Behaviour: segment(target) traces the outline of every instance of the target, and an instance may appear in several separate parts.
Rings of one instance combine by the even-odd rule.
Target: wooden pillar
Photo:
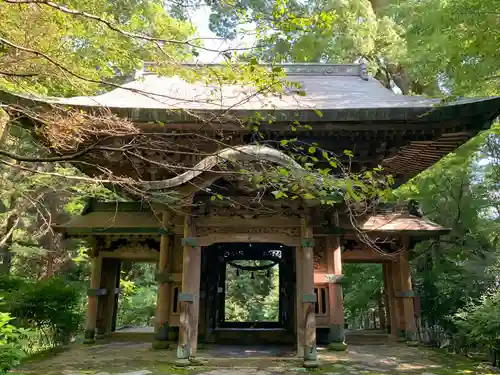
[[[302,260],[302,249],[299,245],[295,249],[295,303],[295,318],[297,338],[297,357],[304,357],[304,327],[302,323]]]
[[[384,265],[386,274],[387,284],[387,288],[388,306],[390,321],[390,329],[391,337],[395,340],[397,339],[398,329],[398,311],[395,294],[394,266],[393,262]]]
[[[309,227],[308,218],[302,218],[301,223],[302,243],[302,304],[303,302],[302,311],[304,330],[304,340],[303,353],[305,367],[317,367],[316,328],[316,322],[315,305],[317,301],[317,297],[314,291],[314,241],[312,229]]]
[[[117,278],[119,275],[120,260],[116,259],[106,258],[102,260],[101,278],[100,285],[103,295],[98,297],[98,316],[96,330],[96,339],[102,339],[111,334],[113,322],[113,318],[115,307]]]
[[[388,263],[382,263],[383,271],[384,291],[383,295],[384,299],[385,311],[386,315],[385,316],[385,327],[384,327],[387,332],[387,333],[391,333],[391,308],[389,300],[389,296],[390,292],[389,287],[390,282],[389,277],[389,265]]]
[[[398,340],[404,340],[405,332],[404,311],[401,298],[397,297],[401,294],[401,283],[400,262],[392,262],[391,266],[392,270],[392,281],[394,289],[394,316],[395,329],[392,335]]]
[[[296,296],[295,300],[296,304],[295,318],[296,322],[297,348],[297,357],[304,357],[304,327],[302,323],[302,318],[303,314],[302,309],[302,288],[303,290],[302,281],[302,248],[299,246],[295,248],[295,261],[296,283]]]
[[[160,243],[160,251],[157,272],[157,280],[159,284],[157,292],[157,299],[155,319],[155,336],[153,344],[153,349],[167,349],[169,346],[168,342],[169,334],[169,324],[168,320],[169,316],[171,280],[168,271],[169,262],[168,262],[171,243],[168,231],[170,226],[171,215],[170,212],[165,211],[163,212],[162,223],[164,232],[161,236]]]
[[[329,283],[328,289],[329,293],[329,350],[341,351],[346,350],[347,346],[345,342],[344,315],[344,309],[342,285],[341,283],[343,278],[340,236],[338,235],[327,238],[327,267]]]
[[[416,333],[416,325],[414,309],[414,293],[412,289],[412,284],[408,256],[409,258],[409,252],[406,248],[400,255],[400,268],[401,286],[400,293],[398,296],[402,302],[404,319],[404,324],[405,340],[412,342],[416,341],[417,336]]]
[[[95,342],[95,335],[97,320],[98,297],[103,294],[102,290],[100,288],[102,261],[102,257],[98,254],[94,254],[91,263],[90,287],[87,292],[88,300],[85,331],[84,334],[84,343],[91,344]]]
[[[121,260],[118,260],[118,264],[117,264],[115,280],[116,280],[115,287],[114,301],[112,319],[111,330],[113,333],[116,329],[117,321],[118,309],[120,292],[121,266]]]
[[[179,294],[180,310],[179,342],[177,350],[178,364],[183,365],[189,364],[191,358],[195,356],[197,350],[198,334],[199,306],[200,279],[201,277],[201,249],[197,246],[191,215],[186,215],[184,226],[183,251],[182,288],[182,293]]]

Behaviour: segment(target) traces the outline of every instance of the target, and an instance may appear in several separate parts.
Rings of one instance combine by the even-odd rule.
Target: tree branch
[[[39,162],[43,163],[50,162],[61,162],[73,160],[85,155],[91,152],[96,150],[103,151],[124,151],[119,148],[106,147],[97,145],[103,142],[112,138],[120,137],[120,135],[111,135],[100,140],[96,142],[82,150],[68,155],[64,155],[55,157],[30,157],[17,154],[4,150],[0,149],[0,155],[8,157],[11,159],[23,162]]]
[[[181,40],[158,38],[143,34],[133,33],[122,29],[113,23],[101,17],[87,12],[69,8],[55,3],[51,1],[43,0],[2,0],[6,3],[11,4],[33,4],[44,5],[58,10],[64,13],[74,16],[79,16],[96,21],[105,25],[110,29],[123,35],[132,38],[139,39],[155,43],[161,43],[181,45],[185,45],[190,47],[204,50],[210,52],[224,53],[234,51],[248,50],[251,48],[229,48],[221,51],[197,45],[192,43],[194,41],[199,39],[197,38],[183,41]],[[161,49],[161,45],[157,45],[160,49]]]
[[[25,77],[23,78],[39,76],[39,73],[14,73],[10,72],[0,71],[0,76],[4,76],[17,77]]]

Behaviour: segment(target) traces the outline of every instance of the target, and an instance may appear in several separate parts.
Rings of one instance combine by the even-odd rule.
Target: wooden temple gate
[[[113,329],[113,318],[116,314],[120,260],[157,262],[158,268],[157,279],[159,283],[155,321],[154,348],[168,348],[173,338],[178,340],[177,353],[179,359],[188,359],[196,355],[198,341],[218,343],[217,324],[213,317],[213,298],[221,284],[207,271],[209,267],[217,267],[220,254],[215,248],[233,244],[233,248],[245,248],[246,259],[252,259],[251,245],[269,244],[289,249],[289,255],[283,259],[291,271],[286,273],[291,280],[293,309],[288,310],[292,317],[283,329],[267,333],[266,341],[270,343],[282,343],[294,337],[298,355],[308,361],[315,361],[317,335],[327,331],[329,349],[342,350],[346,349],[342,287],[342,264],[348,262],[383,263],[385,289],[388,299],[388,314],[392,337],[396,339],[415,340],[416,330],[412,286],[408,261],[410,246],[419,240],[444,233],[444,229],[421,218],[402,211],[388,212],[368,216],[357,229],[350,227],[348,217],[331,208],[313,207],[291,207],[281,202],[282,209],[272,214],[258,212],[244,208],[222,207],[218,203],[210,201],[186,214],[126,203],[120,204],[90,201],[84,215],[75,217],[68,223],[57,228],[68,235],[89,236],[94,240],[85,338],[88,343],[110,335]],[[374,244],[365,244],[359,240],[358,230],[362,231]]]
[[[171,190],[192,201],[179,207],[141,207],[142,196],[133,189],[124,190],[131,203],[91,203],[82,215],[56,227],[67,235],[86,236],[93,240],[91,274],[85,340],[91,342],[112,332],[116,315],[120,260],[152,261],[158,264],[158,291],[155,347],[167,347],[169,337],[178,329],[178,357],[183,361],[195,355],[199,336],[210,339],[210,325],[207,321],[207,293],[214,288],[201,273],[203,262],[212,262],[210,251],[214,244],[273,243],[293,249],[293,256],[288,259],[288,278],[293,278],[293,323],[287,326],[296,343],[298,354],[308,362],[315,362],[317,333],[327,331],[331,349],[345,349],[342,286],[342,264],[348,262],[377,262],[383,264],[392,336],[404,336],[413,341],[415,334],[412,287],[408,263],[410,249],[418,240],[446,233],[444,229],[408,212],[369,212],[354,226],[342,206],[310,206],[305,198],[302,202],[273,199],[270,189],[260,191],[257,207],[247,200],[255,191],[255,184],[240,184],[236,175],[216,173],[224,166],[230,171],[248,162],[290,166],[291,155],[302,155],[302,151],[294,149],[292,139],[309,146],[314,166],[326,170],[330,181],[343,177],[341,171],[330,164],[323,154],[342,155],[338,161],[348,163],[350,172],[360,176],[376,168],[392,178],[395,188],[428,168],[481,131],[487,129],[500,113],[500,98],[461,100],[443,103],[438,99],[394,94],[369,75],[364,64],[289,64],[282,67],[290,80],[299,84],[300,92],[289,86],[282,92],[262,95],[253,88],[227,84],[219,90],[204,82],[186,82],[178,77],[161,77],[146,69],[142,78],[104,94],[91,97],[47,98],[0,92],[0,100],[24,126],[34,131],[37,139],[59,155],[72,154],[75,150],[60,149],[38,130],[45,126],[37,117],[15,111],[18,106],[42,113],[58,110],[57,114],[88,113],[96,117],[111,113],[118,124],[123,119],[140,134],[139,145],[161,136],[163,147],[140,147],[124,156],[121,137],[89,138],[75,146],[84,151],[74,165],[90,176],[101,176],[105,169],[125,181],[135,181],[157,197]],[[211,201],[218,196],[225,197],[219,202]],[[303,168],[293,159],[294,168]],[[224,91],[224,97],[213,96]],[[97,143],[104,148],[93,149]]]

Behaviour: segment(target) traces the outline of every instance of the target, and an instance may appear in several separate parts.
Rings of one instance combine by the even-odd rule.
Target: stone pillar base
[[[162,350],[169,349],[170,347],[170,343],[167,341],[162,341],[154,340],[152,343],[152,349],[157,350]]]
[[[188,358],[184,358],[182,359],[178,359],[174,362],[175,366],[180,367],[186,367],[191,366],[191,362]]]
[[[335,351],[343,351],[347,350],[347,344],[344,342],[330,342],[328,345],[328,350]]]
[[[307,369],[310,369],[319,368],[319,363],[317,359],[317,350],[316,346],[311,347],[309,346],[305,346],[304,349],[304,360],[303,367]]]
[[[84,332],[84,339],[83,343],[86,344],[94,344],[95,342],[95,329],[86,329]]]
[[[304,368],[308,369],[312,369],[319,368],[320,366],[319,362],[316,360],[305,360],[303,366]]]
[[[307,361],[316,361],[317,359],[317,351],[316,347],[306,347],[308,346],[304,347],[304,360]]]
[[[152,348],[155,350],[160,350],[169,349],[170,345],[169,340],[168,342],[169,336],[169,326],[168,322],[167,322],[158,327],[154,340],[152,344]]]
[[[95,339],[98,340],[104,340],[105,338],[105,333],[103,329],[101,328],[96,328],[95,333]]]
[[[182,361],[185,360],[189,360],[189,359],[191,355],[190,345],[188,344],[184,345],[178,345],[177,348],[177,358]]]
[[[170,323],[166,322],[165,323],[159,326],[156,331],[154,336],[156,341],[168,341],[169,337],[170,329],[169,324]]]
[[[345,342],[345,327],[341,324],[331,324],[329,328],[329,333],[328,340],[329,342],[328,349],[334,351],[343,351],[347,349],[347,346]]]
[[[203,366],[202,365],[206,364],[205,362],[194,357],[192,357],[188,359],[184,358],[185,359],[177,359],[174,363],[175,366],[180,367]]]

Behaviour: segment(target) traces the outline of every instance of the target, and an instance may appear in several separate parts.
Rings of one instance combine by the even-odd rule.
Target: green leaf
[[[287,169],[283,168],[279,168],[279,174],[280,174],[287,177],[289,176],[289,171]]]
[[[321,118],[323,117],[323,113],[319,110],[317,109],[313,109],[314,113],[319,117]]]
[[[354,156],[351,150],[347,150],[347,149],[343,151],[344,155],[345,155],[351,158]]]
[[[276,199],[279,199],[285,197],[285,193],[284,192],[280,190],[275,190],[277,191],[273,191],[272,193]]]

